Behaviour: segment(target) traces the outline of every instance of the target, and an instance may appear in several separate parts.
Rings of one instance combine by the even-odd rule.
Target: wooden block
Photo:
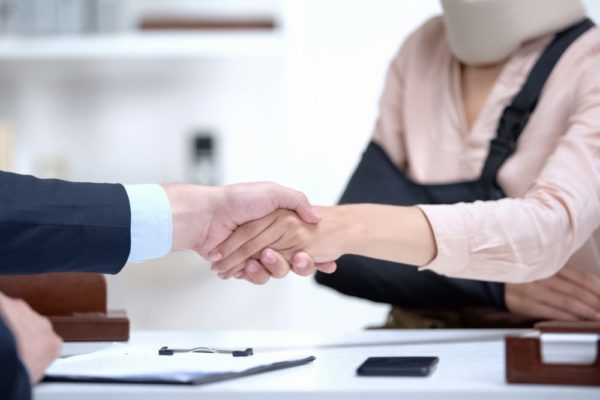
[[[107,287],[105,278],[102,274],[79,273],[54,273],[41,275],[23,276],[0,276],[0,291],[11,297],[20,298],[27,302],[34,310],[50,319],[57,334],[67,341],[119,341],[128,340],[130,324],[125,311],[107,311]]]
[[[163,30],[187,30],[206,31],[223,30],[227,31],[242,30],[272,30],[276,28],[276,23],[272,18],[264,17],[233,18],[201,17],[146,17],[141,20],[140,25],[141,30],[148,30],[152,31]]]
[[[127,341],[129,338],[129,319],[124,311],[110,311],[106,313],[77,313],[67,316],[48,316],[55,330],[65,341]]]
[[[100,274],[72,273],[49,273],[51,274],[6,276],[0,277],[0,291],[9,296],[23,299],[37,312],[43,315],[69,315],[79,312],[90,312],[107,313],[107,288],[104,276]]]
[[[560,364],[547,364],[543,363],[541,351],[541,342],[539,337],[523,336],[507,336],[505,340],[506,370],[506,380],[511,383],[550,384],[577,385],[587,385],[600,386],[600,340],[597,344],[597,355],[594,363],[586,365]],[[552,322],[537,324],[541,332],[600,333],[600,324],[592,321],[581,321],[576,323]]]

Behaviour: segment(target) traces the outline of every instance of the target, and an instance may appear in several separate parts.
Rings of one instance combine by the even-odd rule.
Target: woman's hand
[[[336,207],[322,207],[318,209],[322,219],[318,225],[305,224],[292,212],[285,210],[280,210],[273,213],[264,218],[245,224],[240,227],[213,251],[221,255],[221,259],[213,264],[213,269],[219,271],[220,277],[227,278],[232,276],[243,277],[240,272],[251,274],[257,270],[256,260],[261,260],[265,266],[272,265],[283,266],[284,260],[294,266],[294,271],[302,275],[306,275],[313,272],[316,267],[312,262],[323,263],[316,265],[328,272],[333,272],[335,265],[330,261],[336,259],[343,254],[343,234],[347,229],[343,211]],[[274,277],[283,277],[288,272],[289,268],[276,268],[270,271]]]
[[[550,278],[524,284],[505,284],[505,302],[509,310],[516,314],[536,318],[558,320],[600,320],[600,279],[585,272],[571,268],[566,267]]]

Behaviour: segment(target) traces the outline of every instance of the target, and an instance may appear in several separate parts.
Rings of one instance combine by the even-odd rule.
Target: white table
[[[503,336],[516,331],[496,330],[394,330],[331,334],[281,331],[195,332],[166,331],[162,332],[133,332],[130,343],[157,346],[187,347],[204,346],[235,348],[254,347],[256,353],[286,349],[302,349],[318,358],[312,364],[218,383],[199,386],[42,383],[35,388],[34,397],[38,400],[109,400],[126,399],[130,400],[179,399],[303,399],[342,399],[346,400],[359,399],[396,400],[419,399],[528,399],[600,399],[600,388],[538,385],[510,385],[505,382]],[[387,378],[357,377],[355,373],[357,366],[370,356],[401,356],[438,356],[440,361],[434,373],[428,378]],[[105,343],[67,343],[62,354],[74,354],[92,351],[110,345]]]

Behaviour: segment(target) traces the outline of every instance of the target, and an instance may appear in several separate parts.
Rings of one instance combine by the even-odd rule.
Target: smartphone
[[[415,377],[422,377],[429,376],[439,361],[438,357],[370,357],[357,368],[357,375],[364,376],[392,376]]]

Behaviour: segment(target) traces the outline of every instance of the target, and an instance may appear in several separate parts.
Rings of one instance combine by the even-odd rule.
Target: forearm
[[[87,272],[116,273],[122,268],[126,261],[130,250],[130,211],[128,198],[123,186],[117,184],[75,183],[52,179],[40,179],[30,176],[7,173],[0,171],[0,239],[2,243],[2,250],[0,254],[0,272],[7,274],[17,274],[76,271]]]
[[[334,246],[339,246],[339,254],[354,254],[419,266],[426,265],[436,256],[436,248],[434,235],[427,219],[419,208],[370,204],[356,204],[324,208],[320,209],[325,221],[326,217],[339,222],[333,224],[334,228],[325,228],[320,232],[325,235],[329,234],[333,235],[332,242]]]

